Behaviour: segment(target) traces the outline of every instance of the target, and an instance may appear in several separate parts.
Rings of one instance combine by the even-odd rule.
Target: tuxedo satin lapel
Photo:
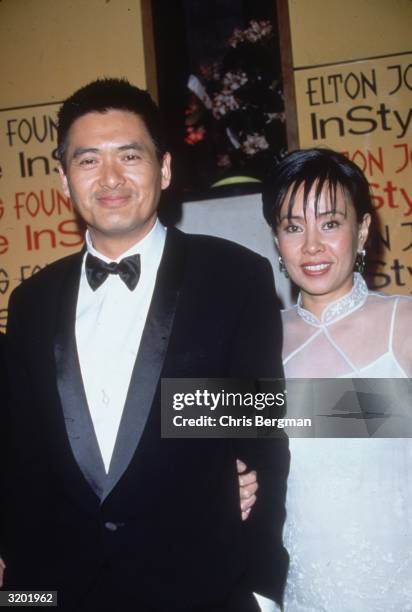
[[[117,483],[128,466],[137,448],[147,421],[161,373],[166,354],[178,300],[184,267],[185,255],[185,236],[177,230],[169,228],[162,260],[158,272],[155,288],[133,372],[111,462],[103,498],[107,496]]]
[[[75,336],[76,309],[79,287],[81,262],[82,258],[80,254],[67,279],[61,297],[61,306],[59,314],[54,346],[54,350],[56,365],[57,385],[62,405],[67,434],[73,455],[84,477],[96,495],[101,499],[103,493],[106,476],[105,470],[89,410],[82,380]]]

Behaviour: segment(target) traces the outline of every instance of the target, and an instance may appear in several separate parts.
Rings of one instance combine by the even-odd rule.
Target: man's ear
[[[61,165],[59,165],[58,169],[61,181],[64,194],[66,197],[70,197],[70,191],[69,189],[67,177]]]
[[[169,152],[166,152],[163,157],[161,165],[161,186],[162,190],[166,189],[170,184],[172,175],[171,170],[171,156]]]

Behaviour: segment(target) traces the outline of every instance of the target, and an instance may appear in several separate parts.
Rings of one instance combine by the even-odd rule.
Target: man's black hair
[[[69,129],[76,120],[86,114],[92,112],[104,113],[110,110],[122,110],[131,112],[139,116],[143,121],[153,141],[159,161],[166,151],[165,136],[159,109],[151,98],[148,92],[130,84],[126,79],[112,78],[105,78],[96,80],[79,89],[64,102],[59,111],[58,116],[57,140],[59,160],[65,170],[65,155],[67,147],[67,140]]]
[[[365,214],[368,213],[374,216],[369,184],[361,169],[353,162],[343,155],[332,150],[320,148],[313,148],[294,151],[281,160],[271,171],[263,184],[262,195],[264,216],[269,225],[275,230],[280,220],[281,209],[286,197],[290,194],[288,202],[288,217],[292,216],[293,207],[298,190],[303,186],[303,208],[306,212],[310,192],[314,187],[315,193],[315,214],[317,214],[319,200],[324,189],[328,192],[332,212],[336,212],[336,194],[338,189],[342,189],[347,201],[351,202],[355,209],[358,222],[362,221]]]

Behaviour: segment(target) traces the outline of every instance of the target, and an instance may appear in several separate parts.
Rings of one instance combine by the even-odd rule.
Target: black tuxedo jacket
[[[104,592],[105,602],[116,593],[116,610],[139,609],[169,610],[210,610],[237,587],[257,591],[280,600],[286,573],[287,557],[281,542],[288,457],[287,443],[282,440],[162,439],[160,433],[160,377],[281,377],[281,323],[269,262],[237,245],[209,237],[186,235],[172,228],[168,234],[153,296],[134,369],[109,472],[106,476],[86,402],[75,344],[75,315],[82,257],[80,253],[55,262],[18,287],[10,299],[8,333],[10,350],[11,400],[6,422],[8,441],[5,486],[5,536],[0,548],[7,564],[6,589],[58,589],[61,602],[69,609],[77,610],[87,594]],[[259,498],[247,523],[241,522],[235,460],[237,456],[259,472]]]

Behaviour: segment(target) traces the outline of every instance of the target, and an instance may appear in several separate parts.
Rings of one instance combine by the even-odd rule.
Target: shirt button
[[[114,532],[117,531],[118,527],[115,523],[109,521],[104,524],[104,525],[107,530],[110,531]]]

